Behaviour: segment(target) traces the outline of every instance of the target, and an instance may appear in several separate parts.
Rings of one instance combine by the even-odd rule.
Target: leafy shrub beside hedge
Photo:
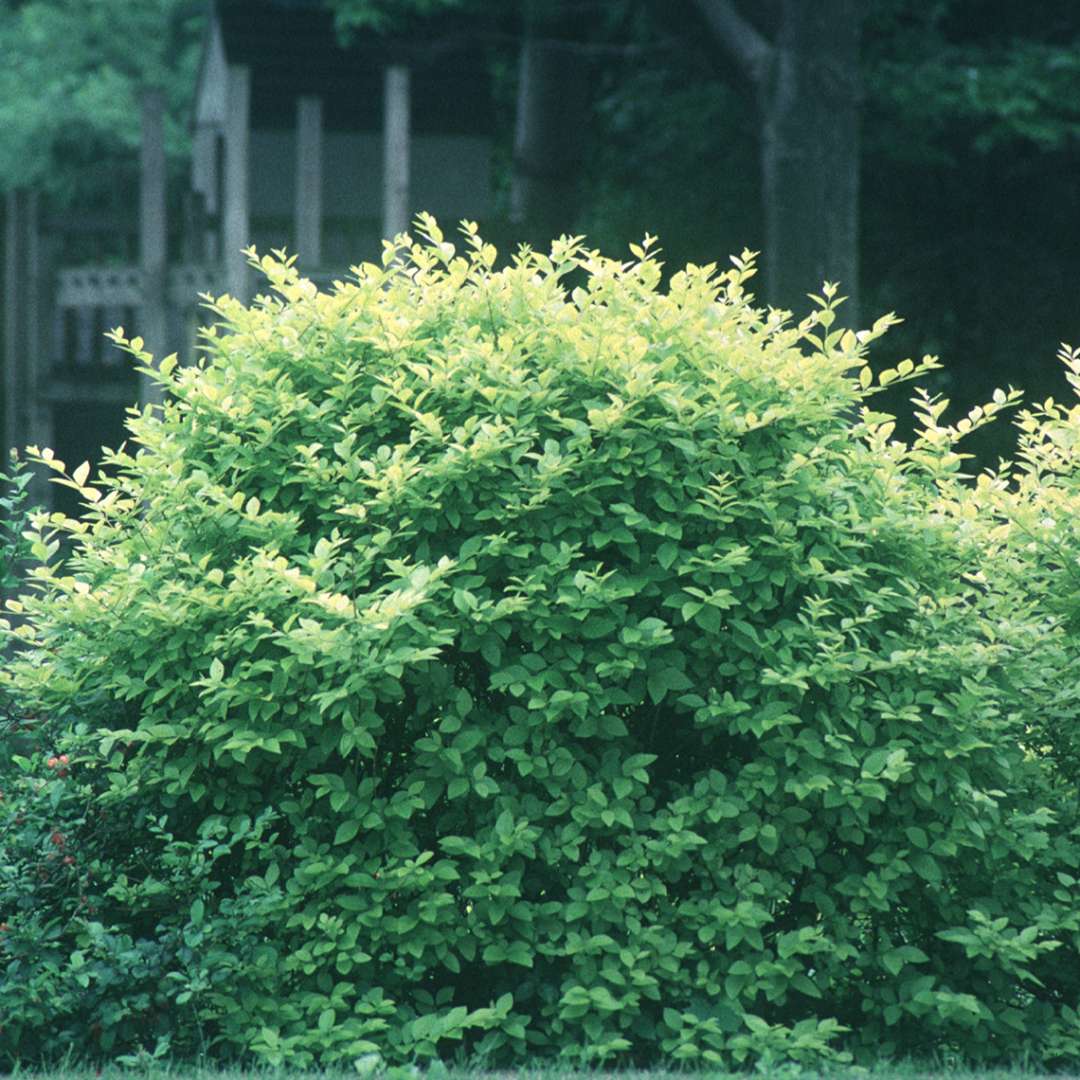
[[[260,262],[273,291],[248,308],[222,297],[205,359],[192,369],[164,362],[165,412],[132,416],[133,447],[109,453],[101,476],[38,456],[89,503],[83,522],[40,518],[31,588],[18,605],[22,653],[3,678],[23,709],[47,718],[50,746],[5,769],[0,1004],[7,1061],[28,1061],[52,1045],[115,1053],[167,1034],[173,1053],[325,1065],[376,1053],[391,1064],[467,1051],[504,1064],[542,1057],[719,1063],[921,1054],[948,1047],[971,1059],[1075,1061],[1080,1053],[1080,899],[1077,835],[1077,413],[1054,405],[1023,418],[1027,438],[1017,465],[967,483],[957,438],[1015,400],[1005,393],[953,429],[940,422],[942,403],[917,397],[921,431],[909,447],[891,440],[892,419],[863,406],[879,386],[929,370],[932,359],[872,376],[864,352],[890,319],[859,335],[834,329],[835,295],[797,326],[752,304],[749,254],[725,272],[689,266],[662,289],[660,264],[641,246],[622,264],[566,239],[494,271],[495,252],[467,227],[463,254],[424,216],[419,243],[403,240],[324,295],[277,257]],[[35,878],[59,821],[88,876]],[[67,778],[46,759],[67,753]]]

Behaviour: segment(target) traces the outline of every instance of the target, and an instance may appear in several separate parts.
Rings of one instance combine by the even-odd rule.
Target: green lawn
[[[1057,1080],[1080,1076],[1076,1071],[1054,1073],[1034,1072],[1023,1069],[978,1071],[944,1066],[887,1064],[870,1068],[851,1067],[822,1070],[802,1070],[794,1066],[778,1066],[774,1069],[760,1068],[752,1072],[733,1073],[661,1070],[651,1071],[589,1071],[552,1067],[498,1071],[464,1068],[436,1069],[437,1080],[602,1080],[609,1077],[613,1080],[741,1080],[776,1077],[780,1080]],[[185,1067],[156,1064],[145,1067],[112,1065],[99,1071],[91,1067],[78,1067],[40,1072],[18,1072],[11,1075],[30,1080],[135,1080],[142,1077],[164,1080],[358,1080],[356,1071],[297,1072],[271,1069],[215,1069],[203,1067]],[[402,1078],[413,1070],[391,1070],[392,1077]],[[417,1070],[416,1077],[425,1075]]]

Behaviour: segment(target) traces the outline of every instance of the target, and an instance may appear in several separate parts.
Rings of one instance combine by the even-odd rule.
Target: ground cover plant
[[[415,243],[403,237],[328,293],[320,293],[280,257],[262,259],[269,291],[249,308],[223,297],[204,360],[190,369],[162,362],[165,408],[131,417],[131,445],[108,454],[100,476],[36,454],[88,503],[84,519],[37,518],[29,589],[13,606],[19,650],[2,683],[39,744],[2,765],[0,913],[0,1055],[25,1065],[65,1050],[106,1057],[139,1051],[303,1067],[400,1065],[465,1054],[501,1066],[541,1060],[732,1067],[782,1062],[805,1066],[942,1052],[978,1063],[1074,1063],[1080,1055],[1080,899],[1077,834],[1077,411],[1052,404],[1023,415],[1019,460],[969,483],[957,440],[1016,401],[1006,392],[952,427],[941,402],[915,394],[920,430],[909,447],[892,440],[892,419],[869,408],[878,388],[932,369],[932,359],[873,374],[865,351],[892,318],[858,334],[837,328],[833,289],[799,323],[753,304],[749,253],[727,270],[688,266],[666,284],[648,243],[618,263],[567,239],[495,271],[496,253],[467,225],[460,251],[424,216]]]
[[[178,1066],[166,1061],[141,1063],[118,1063],[101,1068],[70,1066],[22,1074],[33,1080],[133,1080],[138,1077],[159,1080],[270,1080],[357,1080],[356,1068],[328,1068],[317,1072],[288,1070],[271,1067],[215,1067],[207,1065]],[[379,1075],[389,1077],[390,1073],[407,1080],[506,1080],[511,1075],[523,1080],[594,1080],[598,1076],[618,1076],[620,1080],[739,1080],[747,1075],[747,1071],[689,1070],[685,1068],[625,1069],[614,1072],[601,1072],[564,1065],[541,1065],[516,1068],[513,1072],[465,1065],[449,1065],[436,1061],[422,1067],[410,1066],[388,1069]],[[1063,1074],[1038,1072],[1025,1068],[971,1070],[943,1064],[877,1063],[871,1067],[830,1065],[819,1068],[781,1065],[758,1071],[781,1080],[1050,1080]]]

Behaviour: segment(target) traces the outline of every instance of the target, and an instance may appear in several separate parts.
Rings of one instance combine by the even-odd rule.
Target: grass
[[[499,1071],[467,1067],[435,1068],[429,1073],[439,1080],[768,1080],[774,1076],[777,1080],[1060,1080],[1080,1077],[1077,1071],[1051,1073],[1032,1071],[1024,1068],[979,1070],[942,1064],[883,1063],[869,1068],[841,1067],[822,1069],[802,1069],[796,1066],[759,1067],[751,1072],[733,1073],[699,1070],[584,1070],[568,1067],[546,1066]],[[10,1075],[21,1080],[205,1080],[359,1080],[356,1070],[334,1070],[303,1072],[265,1067],[216,1069],[208,1066],[180,1066],[157,1062],[143,1064],[111,1065],[99,1069],[92,1066],[73,1066],[41,1071],[16,1071]],[[422,1078],[426,1074],[410,1069],[395,1069],[388,1074],[397,1080],[413,1075]],[[370,1080],[380,1080],[377,1073]]]

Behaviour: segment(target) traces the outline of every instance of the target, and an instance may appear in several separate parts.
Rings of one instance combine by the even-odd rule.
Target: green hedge
[[[891,439],[892,420],[864,405],[881,386],[934,368],[933,358],[872,376],[864,350],[893,320],[858,335],[834,328],[834,290],[799,324],[755,307],[745,288],[753,257],[663,276],[647,245],[619,263],[566,239],[494,271],[495,252],[467,226],[462,254],[423,216],[418,244],[403,241],[324,295],[277,257],[261,260],[271,292],[247,308],[225,297],[198,366],[161,365],[167,405],[131,418],[132,446],[108,454],[100,477],[37,455],[89,504],[83,523],[39,518],[32,588],[20,603],[22,654],[3,676],[12,700],[38,717],[39,752],[3,766],[0,1008],[7,1061],[33,1062],[57,1046],[107,1056],[168,1036],[171,1053],[308,1065],[356,1060],[400,1063],[463,1052],[508,1065],[548,1057],[643,1063],[855,1060],[947,1050],[978,1061],[1078,1060],[1079,921],[1076,726],[1076,413],[1031,414],[1019,464],[968,483],[956,439],[1016,399],[1004,393],[954,429],[941,424],[943,403],[917,396],[920,431],[909,447]]]

